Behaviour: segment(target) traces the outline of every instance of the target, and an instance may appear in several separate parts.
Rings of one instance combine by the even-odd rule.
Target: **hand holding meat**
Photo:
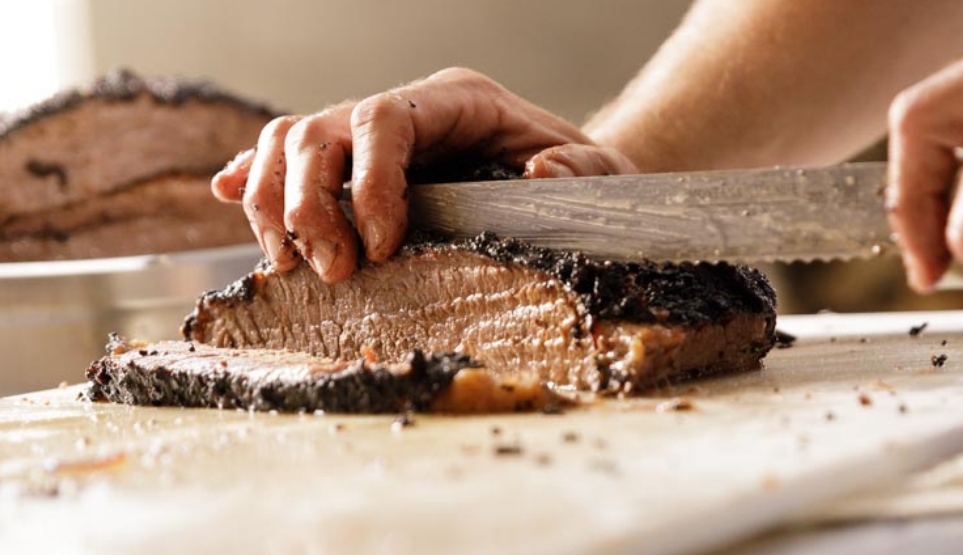
[[[215,195],[223,201],[241,202],[264,252],[280,272],[297,266],[299,253],[328,284],[345,280],[356,268],[358,256],[357,236],[337,203],[346,179],[351,179],[353,211],[367,259],[382,262],[400,248],[407,229],[406,170],[412,166],[430,164],[465,155],[498,161],[512,167],[524,168],[526,178],[636,172],[635,166],[615,149],[599,147],[578,128],[515,95],[487,77],[466,69],[447,69],[417,82],[358,101],[339,104],[314,115],[278,117],[263,129],[256,150],[243,152],[212,180]]]
[[[963,60],[954,64],[913,86],[897,97],[890,110],[890,176],[887,197],[890,221],[900,243],[910,285],[921,291],[930,290],[943,274],[953,259],[963,264],[963,200],[958,196],[951,204],[952,192],[960,178],[960,159],[957,150],[963,143]]]

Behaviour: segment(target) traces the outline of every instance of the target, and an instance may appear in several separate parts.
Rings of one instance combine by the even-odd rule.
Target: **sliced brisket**
[[[142,79],[128,72],[114,72],[85,89],[69,91],[0,120],[0,261],[9,261],[106,256],[195,248],[251,241],[251,232],[239,207],[221,207],[209,192],[210,177],[239,151],[250,147],[273,114],[267,108],[234,97],[209,84],[166,79]]]
[[[775,295],[764,276],[753,269],[722,264],[674,265],[598,262],[573,253],[559,253],[485,235],[471,241],[441,242],[429,240],[412,241],[398,256],[382,264],[366,264],[350,279],[334,286],[322,283],[306,265],[284,275],[262,267],[226,289],[204,294],[184,324],[184,336],[193,342],[231,349],[283,349],[343,360],[358,359],[368,351],[385,361],[403,360],[412,350],[461,353],[480,360],[492,375],[535,381],[557,387],[618,391],[650,387],[664,380],[694,373],[754,369],[774,343]]]
[[[226,349],[181,342],[165,342],[148,345],[132,344],[116,338],[108,346],[109,355],[91,364],[86,373],[91,386],[87,393],[90,398],[131,404],[231,408],[259,410],[382,413],[408,410],[457,412],[502,411],[555,407],[566,402],[538,383],[522,383],[511,380],[495,380],[474,361],[463,355],[443,354],[424,355],[416,350],[402,361],[383,365],[366,359],[333,361],[303,353],[255,349]]]

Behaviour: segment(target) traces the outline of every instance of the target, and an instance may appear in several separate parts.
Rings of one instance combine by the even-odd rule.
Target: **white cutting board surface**
[[[75,387],[0,400],[0,553],[337,553],[450,554],[697,553],[745,537],[854,490],[876,488],[963,450],[963,317],[958,325],[933,326],[919,337],[866,333],[867,343],[854,334],[800,340],[794,348],[773,351],[763,371],[668,387],[650,397],[600,402],[560,415],[505,415],[471,418],[415,415],[415,426],[392,430],[392,416],[276,415],[228,411],[139,408],[77,402]],[[663,411],[667,399],[682,396],[693,402],[692,412]],[[931,355],[947,354],[943,368],[931,365]],[[520,453],[497,454],[499,449],[518,445]]]

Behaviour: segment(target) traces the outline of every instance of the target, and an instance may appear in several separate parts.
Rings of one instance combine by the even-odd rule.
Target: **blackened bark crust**
[[[222,370],[184,370],[165,367],[162,362],[154,364],[144,358],[165,355],[154,351],[128,353],[138,358],[122,355],[111,355],[93,362],[85,372],[90,385],[85,395],[91,400],[153,406],[171,406],[250,409],[259,411],[304,412],[320,411],[342,413],[394,413],[406,410],[427,411],[433,401],[447,389],[455,375],[462,369],[478,367],[478,363],[463,355],[411,353],[405,372],[390,371],[383,365],[360,360],[335,373],[316,373],[309,379],[286,380],[282,377],[266,380],[252,380],[247,373]],[[204,354],[213,348],[190,345],[189,352]]]
[[[647,323],[697,325],[721,321],[736,314],[776,314],[776,294],[764,274],[753,268],[722,263],[674,264],[670,263],[598,261],[576,252],[560,251],[537,247],[514,239],[500,239],[491,233],[484,233],[475,238],[466,240],[447,240],[421,232],[414,232],[401,254],[421,254],[434,249],[456,249],[480,254],[503,264],[517,264],[537,269],[558,280],[579,296],[588,316],[600,319]],[[205,307],[248,302],[257,294],[258,283],[263,277],[264,266],[223,290],[205,293],[198,301],[192,314],[187,317],[182,328],[185,338],[190,339],[197,324],[211,320]]]
[[[60,93],[20,111],[0,119],[0,140],[18,130],[46,117],[70,110],[88,100],[99,99],[114,101],[131,101],[142,93],[147,93],[159,104],[177,106],[191,100],[212,103],[222,102],[234,105],[245,110],[271,117],[280,114],[264,104],[249,101],[226,91],[208,82],[156,77],[143,78],[126,69],[111,71],[88,87],[71,89]]]

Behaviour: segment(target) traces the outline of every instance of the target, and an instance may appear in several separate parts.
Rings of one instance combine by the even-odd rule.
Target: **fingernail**
[[[277,260],[282,247],[282,236],[278,231],[272,228],[262,230],[262,246],[265,251],[270,262],[275,263]]]
[[[385,228],[379,221],[369,220],[365,224],[363,237],[366,249],[369,252],[376,250],[385,241],[386,235]]]
[[[337,255],[337,249],[333,243],[325,240],[319,240],[312,243],[309,262],[316,273],[323,276],[327,273],[333,264]]]

